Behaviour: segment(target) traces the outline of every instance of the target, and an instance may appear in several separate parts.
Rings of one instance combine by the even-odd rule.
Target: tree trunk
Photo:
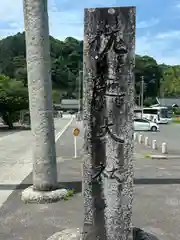
[[[85,9],[85,16],[84,51],[84,127],[85,131],[84,140],[84,158],[83,177],[85,218],[84,219],[84,239],[117,240],[128,240],[132,239],[132,230],[131,221],[132,211],[133,169],[132,158],[133,160],[133,120],[134,98],[134,74],[133,76],[135,53],[135,7],[123,7],[121,8],[115,8]]]
[[[13,129],[14,126],[13,123],[12,113],[10,112],[3,112],[2,114],[2,118],[5,125],[9,125],[8,126],[9,129]]]
[[[47,5],[47,0],[24,0],[24,15],[25,25],[26,47],[26,54],[28,78],[29,101],[30,105],[31,127],[34,138],[33,145],[33,186],[35,190],[44,191],[49,191],[57,188],[57,177],[56,154],[55,146],[54,123],[53,116],[52,93],[51,71],[50,62],[49,31]]]

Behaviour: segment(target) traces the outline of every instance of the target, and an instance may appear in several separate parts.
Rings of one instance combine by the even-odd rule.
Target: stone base
[[[76,228],[78,229],[67,229],[60,232],[58,232],[53,235],[46,240],[79,240],[83,239],[81,238],[82,236],[80,232],[80,229]]]
[[[82,236],[81,231],[78,227],[77,229],[67,229],[60,232],[58,232],[53,235],[46,240],[82,240]],[[151,234],[146,232],[139,228],[134,227],[133,230],[133,240],[160,240],[157,237]],[[89,235],[89,239],[94,240],[95,240],[94,238],[92,239]]]
[[[35,191],[33,188],[33,186],[30,186],[21,193],[21,200],[25,202],[26,203],[47,203],[56,202],[62,199],[66,196],[67,196],[68,192],[66,189],[59,189],[51,191]]]

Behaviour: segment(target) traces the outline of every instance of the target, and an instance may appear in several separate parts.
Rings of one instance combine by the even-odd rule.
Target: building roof
[[[180,107],[180,98],[160,98],[158,99],[160,103],[160,105],[168,106],[172,106],[175,105],[179,107]]]
[[[79,107],[80,102],[79,101],[78,99],[62,99],[61,103],[59,104],[54,104],[54,107],[57,109],[67,110],[72,109],[78,109]]]
[[[79,100],[77,99],[62,99],[61,104],[62,105],[79,105]]]

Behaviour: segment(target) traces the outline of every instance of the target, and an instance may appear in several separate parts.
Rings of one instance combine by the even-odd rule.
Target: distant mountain
[[[83,50],[83,42],[70,37],[65,39],[65,41],[61,41],[54,38],[50,35],[51,56],[52,62],[52,77],[53,87],[66,91],[69,90],[74,91],[75,89],[78,73],[79,75],[79,69],[82,68]],[[25,44],[25,36],[24,32],[22,33],[17,33],[16,35],[5,38],[0,41],[0,73],[10,76],[9,77],[18,79],[23,81],[25,86],[27,83],[26,57]]]
[[[50,36],[50,44],[52,64],[52,78],[53,88],[59,89],[63,92],[66,92],[67,96],[71,96],[73,93],[79,91],[77,86],[78,80],[79,70],[82,70],[83,54],[83,41],[80,41],[71,37],[66,38],[65,41],[61,41]],[[160,95],[162,91],[168,96],[174,96],[180,94],[180,66],[171,66],[163,64],[159,65],[157,64],[156,60],[149,56],[142,56],[136,55],[135,77],[135,81],[136,93],[139,94],[141,85],[140,82],[141,76],[144,76],[144,81],[145,85],[144,92],[145,97],[155,97]],[[22,33],[17,33],[16,35],[7,37],[0,41],[0,73],[7,75],[11,78],[15,78],[22,81],[26,87],[27,83],[27,78],[25,42],[25,36],[24,32]]]

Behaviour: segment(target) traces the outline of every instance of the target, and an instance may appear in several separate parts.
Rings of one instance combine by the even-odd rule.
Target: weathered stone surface
[[[26,47],[26,54],[27,66],[28,80],[29,102],[30,106],[31,126],[32,133],[34,138],[30,147],[33,147],[33,186],[38,190],[54,190],[57,186],[56,152],[55,149],[54,122],[53,116],[52,95],[51,68],[50,58],[49,29],[47,7],[47,0],[24,0],[24,19],[25,25]]]
[[[84,127],[85,131],[84,140],[84,198],[85,213],[84,226],[84,231],[94,233],[91,239],[112,240],[128,240],[132,239],[131,217],[132,215],[132,188],[133,166],[132,162],[133,156],[133,117],[134,95],[134,77],[133,73],[134,69],[135,47],[135,7],[123,7],[121,8],[105,8],[85,9],[84,55]],[[89,239],[86,235],[83,239]]]
[[[47,239],[48,240],[81,240],[81,234],[79,229],[66,229],[60,232],[55,233],[55,234]]]
[[[21,200],[25,202],[26,203],[48,203],[55,202],[64,198],[68,193],[66,189],[59,189],[52,191],[35,191],[33,188],[33,186],[30,186],[30,187],[24,190],[21,195]]]
[[[58,232],[53,235],[46,240],[81,240],[82,238],[81,230],[79,229],[67,229],[60,232]],[[133,230],[133,240],[160,240],[157,237],[151,234],[146,232],[139,228],[134,227]],[[90,233],[88,237],[89,240],[97,240],[90,237],[92,237]]]

